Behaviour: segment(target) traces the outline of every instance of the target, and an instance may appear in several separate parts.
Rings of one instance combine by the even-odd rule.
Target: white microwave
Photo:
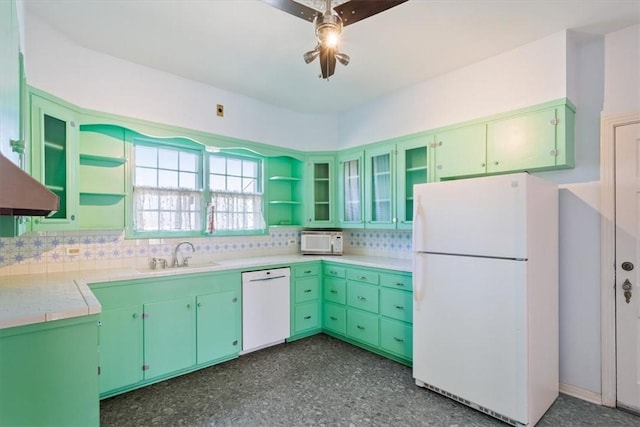
[[[301,253],[304,254],[327,255],[343,255],[343,234],[341,231],[309,230],[302,230],[301,235]]]

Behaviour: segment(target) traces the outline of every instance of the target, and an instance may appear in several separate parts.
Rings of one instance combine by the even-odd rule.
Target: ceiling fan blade
[[[336,49],[327,47],[321,47],[319,56],[322,75],[322,79],[327,79],[334,74],[336,65],[336,56],[335,58]]]
[[[405,2],[409,0],[351,0],[334,7],[335,10],[343,21],[343,26],[347,26],[364,19],[389,9]]]
[[[292,15],[306,20],[312,22],[317,15],[321,15],[321,13],[317,10],[292,0],[262,0],[266,3],[274,7]]]

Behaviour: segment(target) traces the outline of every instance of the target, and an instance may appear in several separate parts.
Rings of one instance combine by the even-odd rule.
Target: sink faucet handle
[[[182,265],[186,267],[186,266],[190,265],[188,263],[189,259],[193,258],[190,256],[185,256],[183,260],[183,264]]]

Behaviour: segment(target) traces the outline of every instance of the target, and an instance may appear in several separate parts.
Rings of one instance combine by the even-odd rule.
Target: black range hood
[[[46,216],[53,212],[57,211],[59,207],[59,197],[24,171],[3,155],[0,153],[0,215],[19,216]]]

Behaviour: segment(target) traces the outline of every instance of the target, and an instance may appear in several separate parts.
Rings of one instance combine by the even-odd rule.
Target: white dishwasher
[[[280,343],[290,336],[290,269],[288,267],[268,270],[251,271],[242,273],[242,350],[240,354],[248,353],[263,348]]]

